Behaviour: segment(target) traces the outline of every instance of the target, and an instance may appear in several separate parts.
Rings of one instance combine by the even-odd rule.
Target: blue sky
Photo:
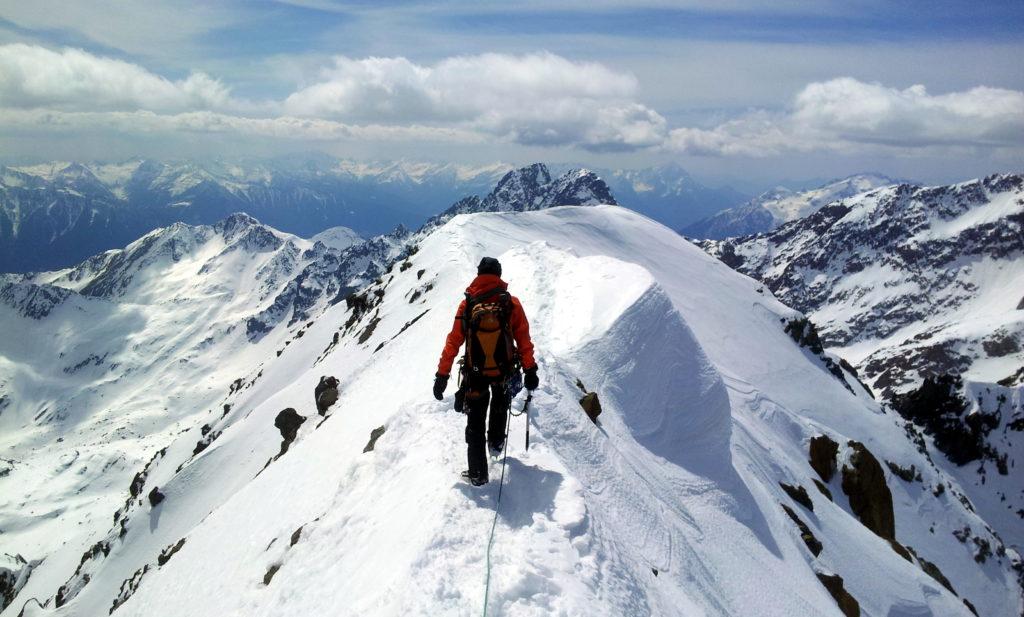
[[[315,0],[284,2],[16,2],[0,1],[0,145],[6,157],[62,158],[225,155],[319,150],[359,158],[426,158],[465,162],[551,160],[629,167],[672,161],[714,180],[833,176],[868,169],[935,182],[1021,167],[1024,160],[1024,2],[738,2],[436,2],[350,3]]]

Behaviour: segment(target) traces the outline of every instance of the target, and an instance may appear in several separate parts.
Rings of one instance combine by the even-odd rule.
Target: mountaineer
[[[488,474],[485,442],[489,444],[492,452],[501,453],[505,444],[507,416],[511,400],[524,384],[528,390],[537,389],[539,382],[527,318],[519,300],[507,291],[508,284],[501,279],[501,264],[496,258],[484,257],[479,264],[476,277],[466,290],[464,299],[458,308],[453,326],[447,337],[435,377],[433,393],[437,400],[442,400],[455,359],[461,347],[465,346],[460,372],[460,386],[455,396],[455,409],[467,414],[466,434],[468,469],[461,475],[476,487],[488,483]],[[487,422],[488,403],[491,416]]]

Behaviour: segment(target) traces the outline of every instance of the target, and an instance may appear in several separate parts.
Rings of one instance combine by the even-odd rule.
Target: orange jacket
[[[534,348],[530,336],[528,320],[518,298],[511,296],[512,309],[509,319],[509,326],[521,359],[523,368],[528,369],[536,366],[533,352]],[[438,374],[446,376],[450,374],[454,362],[465,339],[462,320],[465,308],[465,299],[460,304],[456,314],[454,324],[446,339],[438,366]],[[476,277],[466,290],[471,296],[475,297],[496,287],[507,290],[508,285],[498,276],[491,274],[483,274]]]

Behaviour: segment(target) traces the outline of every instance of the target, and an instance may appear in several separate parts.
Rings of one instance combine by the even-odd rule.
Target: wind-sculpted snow
[[[342,614],[465,615],[483,611],[488,535],[498,509],[491,563],[488,613],[506,615],[834,615],[837,605],[816,574],[839,574],[866,614],[970,615],[963,598],[988,615],[1020,612],[1020,588],[1010,562],[1018,558],[960,498],[961,487],[906,438],[899,417],[839,380],[785,332],[784,322],[799,316],[750,280],[700,251],[671,230],[618,206],[468,214],[397,243],[395,260],[344,302],[318,304],[302,323],[279,325],[253,344],[242,335],[214,338],[199,358],[177,346],[151,375],[156,385],[186,382],[196,392],[218,385],[210,395],[169,399],[183,414],[172,430],[155,434],[103,502],[108,508],[62,548],[51,546],[4,617],[34,595],[48,604],[41,614],[58,615],[299,615]],[[438,354],[464,289],[482,255],[496,256],[530,320],[542,379],[530,407],[531,449],[524,450],[525,417],[513,417],[501,504],[496,504],[501,463],[492,460],[489,486],[474,489],[458,479],[465,462],[464,417],[429,394]],[[861,441],[878,459],[921,471],[919,484],[883,477],[892,494],[895,539],[921,557],[908,561],[855,517],[837,476],[826,484],[832,500],[814,487],[807,442],[822,433],[839,443],[838,466],[850,462],[849,440]],[[323,374],[338,377],[340,397],[324,419],[317,415],[313,393]],[[283,455],[275,419],[286,408],[306,417]],[[49,470],[19,462],[0,482],[0,494]],[[581,386],[600,395],[604,411],[595,425],[580,408]],[[815,558],[783,505],[793,509],[824,547]],[[814,512],[792,500],[778,483],[807,486]],[[44,547],[16,526],[4,542]],[[940,568],[957,595],[925,571],[922,559]],[[126,403],[107,396],[111,419],[130,411]],[[82,462],[72,458],[56,478],[77,474]],[[154,507],[143,497],[158,487],[165,500]],[[983,564],[975,561],[979,541],[991,549]],[[230,306],[237,323],[245,302],[236,298]],[[163,326],[164,340],[181,335]],[[525,392],[512,405],[521,410]]]

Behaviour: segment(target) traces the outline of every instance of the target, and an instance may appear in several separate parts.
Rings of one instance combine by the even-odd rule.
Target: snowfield
[[[189,324],[134,315],[128,305],[74,295],[37,322],[0,303],[5,332],[37,327],[17,343],[0,343],[4,390],[30,383],[34,393],[46,390],[48,379],[29,380],[48,358],[23,352],[60,322],[76,345],[130,344],[118,336],[134,318],[161,329],[154,340],[231,322],[221,309],[233,297],[236,328],[204,345],[201,364],[175,357],[187,344],[144,355],[131,370],[108,369],[123,395],[87,405],[94,411],[72,421],[42,422],[17,396],[4,412],[3,458],[18,461],[0,479],[0,551],[40,561],[2,617],[16,616],[29,599],[24,615],[266,616],[275,615],[841,615],[839,605],[817,576],[838,574],[865,616],[960,615],[1004,615],[1021,614],[1020,538],[997,538],[951,478],[906,436],[901,418],[877,404],[849,372],[830,373],[822,357],[797,344],[783,328],[800,314],[777,301],[761,284],[732,270],[668,228],[622,207],[597,206],[460,215],[428,234],[413,235],[407,257],[361,291],[370,304],[322,301],[309,321],[280,320],[255,343],[244,338],[243,318],[274,297],[241,298],[253,275],[237,288],[191,300],[211,312],[191,311]],[[491,461],[491,483],[478,490],[459,480],[465,465],[464,418],[451,409],[454,382],[440,403],[429,394],[438,356],[464,288],[484,255],[496,256],[530,320],[542,379],[531,405],[530,450],[524,450],[525,417],[512,418],[504,486],[497,504],[501,460]],[[74,476],[96,472],[80,434],[101,449],[130,401],[163,387],[181,396],[180,407],[150,410],[153,425],[131,421],[133,453],[92,480],[111,477],[109,491],[89,491],[92,515],[81,525],[63,517],[76,492]],[[896,545],[869,529],[841,471],[858,457],[850,440],[862,443],[878,459],[892,502]],[[182,259],[146,268],[155,294],[174,299],[181,289],[203,289],[209,273],[185,246]],[[837,442],[837,473],[826,482],[809,465],[809,440],[822,434]],[[312,394],[322,374],[339,378],[341,398],[321,419]],[[287,407],[307,418],[285,454],[274,418]],[[598,393],[604,411],[593,424],[579,406],[582,389]],[[80,314],[104,314],[102,332],[74,332]],[[896,478],[887,462],[920,472],[917,481]],[[497,510],[486,608],[487,544]],[[784,491],[779,482],[807,489],[804,506]],[[300,262],[274,277],[280,287],[306,264]],[[956,594],[926,572],[925,562],[941,571]],[[130,497],[131,477],[145,465],[143,485]],[[145,498],[155,486],[166,498],[155,507]],[[821,542],[820,555],[811,552],[807,534]],[[253,253],[239,247],[237,268]],[[370,450],[372,431],[385,428]]]

